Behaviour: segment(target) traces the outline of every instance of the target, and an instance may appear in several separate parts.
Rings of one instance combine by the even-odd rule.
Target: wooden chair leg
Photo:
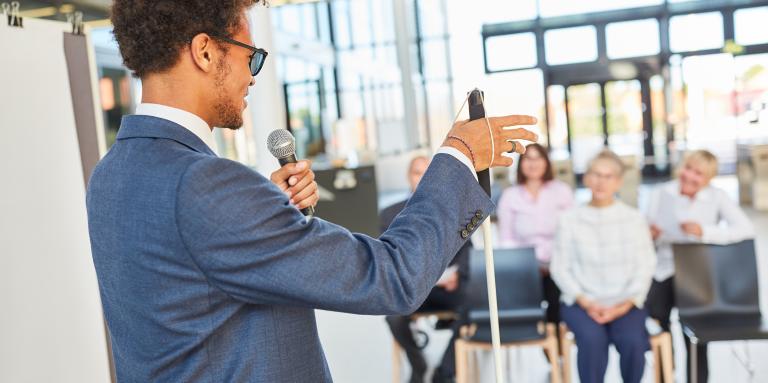
[[[654,364],[655,380],[657,383],[664,382],[674,382],[672,343],[671,334],[667,332],[662,332],[662,333],[655,335],[650,338],[651,348],[653,355]]]
[[[661,353],[661,365],[665,383],[669,383],[674,382],[674,378],[672,342],[672,338],[670,332],[665,332],[659,335],[661,337],[659,346]]]
[[[661,383],[662,379],[661,366],[661,356],[659,344],[659,338],[658,334],[653,336],[650,336],[649,340],[650,346],[650,350],[652,354],[654,373],[654,378],[656,383]]]
[[[563,379],[564,383],[570,383],[572,380],[571,372],[572,374],[572,348],[573,344],[572,335],[565,324],[560,324],[560,337],[561,341],[560,344],[562,356],[562,370]]]
[[[455,342],[456,374],[456,383],[469,383],[468,376],[468,364],[467,345],[465,340],[461,339],[457,339]]]
[[[545,347],[547,354],[551,367],[551,383],[562,383],[562,375],[559,362],[559,358],[558,343],[557,337],[554,325],[548,323],[547,328],[547,342]]]
[[[396,340],[393,340],[393,346],[392,363],[393,379],[393,383],[401,383],[401,369],[400,371],[401,364],[401,350],[399,345]]]

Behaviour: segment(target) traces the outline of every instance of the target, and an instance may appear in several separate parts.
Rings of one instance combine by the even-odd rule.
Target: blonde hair
[[[608,149],[604,149],[599,153],[591,160],[588,165],[587,172],[591,172],[596,162],[605,160],[611,162],[617,169],[617,174],[619,177],[623,177],[626,167],[624,163],[619,156],[612,151]]]
[[[710,152],[706,150],[696,150],[686,153],[686,154],[682,163],[684,167],[688,163],[694,162],[700,164],[703,168],[706,176],[710,179],[714,177],[718,174],[719,167],[718,160],[716,156]]]

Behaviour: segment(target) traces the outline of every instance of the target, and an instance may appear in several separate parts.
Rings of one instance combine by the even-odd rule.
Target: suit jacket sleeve
[[[393,221],[396,216],[403,210],[407,202],[407,199],[397,203],[388,207],[381,211],[379,220],[380,226],[380,234],[384,234]]]
[[[419,307],[453,257],[466,240],[459,234],[476,214],[485,219],[494,206],[465,165],[447,155],[437,155],[404,210],[379,239],[352,233],[341,227],[317,218],[308,222],[281,191],[267,179],[238,163],[214,157],[198,160],[187,169],[178,187],[176,211],[178,229],[190,255],[213,286],[242,301],[257,304],[281,304],[363,314],[408,314]]]

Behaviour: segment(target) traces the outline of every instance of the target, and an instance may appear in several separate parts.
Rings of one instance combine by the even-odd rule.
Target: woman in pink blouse
[[[573,192],[567,184],[554,179],[552,167],[545,148],[538,144],[532,144],[526,147],[526,153],[520,157],[518,164],[517,184],[505,190],[500,199],[497,210],[500,245],[504,247],[534,247],[541,271],[545,298],[548,304],[547,321],[557,323],[559,322],[560,291],[549,275],[549,266],[559,215],[573,206]]]

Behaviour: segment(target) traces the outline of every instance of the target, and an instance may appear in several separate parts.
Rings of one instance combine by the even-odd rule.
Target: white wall
[[[256,168],[263,175],[267,177],[274,171],[279,168],[279,164],[267,149],[267,136],[275,129],[286,127],[286,109],[283,92],[282,83],[277,74],[275,42],[269,9],[261,6],[255,6],[250,14],[250,20],[251,34],[255,45],[273,54],[267,58],[262,70],[255,79],[256,85],[250,88],[247,113],[250,114],[245,117],[253,122],[253,138],[256,149]]]
[[[91,259],[85,205],[85,191],[62,39],[62,30],[66,24],[31,20],[24,20],[25,29],[7,27],[3,21],[0,25],[0,41],[2,84],[0,88],[0,194],[0,375],[1,382],[110,382],[105,333],[94,267]]]

